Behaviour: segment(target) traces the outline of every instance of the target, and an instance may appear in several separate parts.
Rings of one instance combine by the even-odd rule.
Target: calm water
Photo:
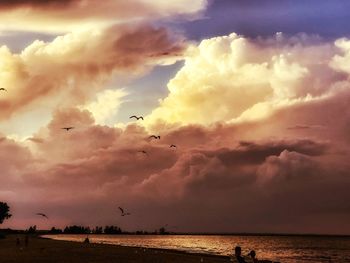
[[[243,248],[243,253],[248,253],[250,249],[254,249],[257,253],[258,258],[279,261],[284,263],[305,262],[333,262],[337,263],[350,262],[350,238],[346,237],[326,237],[280,236],[225,236],[169,235],[165,236],[113,235],[89,235],[90,242],[112,244],[130,246],[137,246],[153,248],[163,248],[181,250],[192,252],[225,255],[231,254],[232,249],[235,245],[239,245]],[[50,235],[45,237],[61,240],[77,241],[81,242],[87,235]]]

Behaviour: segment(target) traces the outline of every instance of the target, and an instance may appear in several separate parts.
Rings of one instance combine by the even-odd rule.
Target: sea
[[[255,236],[225,235],[89,235],[90,242],[95,243],[99,243],[150,248],[156,248],[171,249],[196,253],[200,253],[220,255],[232,255],[234,247],[238,245],[242,247],[243,255],[248,254],[250,250],[255,250],[259,259],[266,259],[283,263],[303,263],[330,262],[339,263],[350,262],[350,237],[330,236],[263,236],[259,235]],[[43,236],[52,239],[81,242],[85,239],[87,235],[51,235]]]

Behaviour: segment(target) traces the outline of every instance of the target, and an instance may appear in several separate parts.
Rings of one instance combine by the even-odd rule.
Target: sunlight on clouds
[[[70,0],[60,4],[59,1],[29,1],[6,1],[6,3],[0,2],[0,29],[10,31],[14,31],[18,30],[25,31],[48,32],[55,32],[57,33],[68,32],[90,28],[101,28],[119,23],[147,21],[161,19],[175,19],[180,15],[185,16],[189,19],[205,8],[207,4],[207,0],[193,0],[189,2],[186,0],[172,0],[168,1],[158,0],[131,0],[127,1],[105,0],[101,1],[91,0]]]
[[[88,104],[81,108],[86,109],[92,113],[96,123],[101,125],[105,125],[112,121],[118,112],[120,107],[123,102],[123,98],[129,94],[123,89],[119,89],[117,90],[106,90],[97,94],[95,101]]]
[[[279,33],[274,37],[266,39],[249,39],[233,33],[228,36],[217,37],[204,40],[197,46],[193,46],[188,49],[184,67],[177,74],[168,84],[169,94],[166,98],[160,101],[160,105],[148,116],[146,122],[148,126],[161,121],[185,124],[193,123],[208,124],[220,121],[232,122],[265,118],[279,108],[320,98],[321,99],[333,89],[336,82],[345,78],[328,66],[340,45],[337,41],[335,45],[321,41],[317,38],[301,35],[288,38]]]

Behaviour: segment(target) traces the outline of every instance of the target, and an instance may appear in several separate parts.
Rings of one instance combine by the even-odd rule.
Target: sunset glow
[[[347,25],[349,16],[344,10],[350,7],[348,1],[334,0],[339,4],[329,7],[328,1],[320,1],[317,14],[309,5],[290,1],[265,0],[267,6],[261,6],[259,1],[225,0],[139,0],[117,1],[49,0],[0,1],[0,89],[0,151],[0,201],[9,203],[13,216],[0,227],[25,228],[35,224],[41,229],[77,224],[91,226],[116,224],[126,230],[155,229],[166,224],[175,226],[178,232],[231,232],[350,234],[349,190],[350,180],[350,32]],[[118,218],[118,206],[128,207],[133,217]],[[50,220],[37,220],[36,211],[48,213]],[[301,20],[300,9],[305,13]],[[285,15],[283,7],[290,11]]]

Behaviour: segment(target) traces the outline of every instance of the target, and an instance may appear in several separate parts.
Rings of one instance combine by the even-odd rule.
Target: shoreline
[[[231,262],[229,256],[200,253],[195,253],[174,249],[152,248],[138,247],[108,244],[102,243],[91,243],[87,244],[82,242],[57,240],[51,239],[47,237],[33,236],[29,236],[29,243],[27,247],[24,244],[25,235],[17,234],[10,234],[4,239],[0,239],[0,256],[2,263],[13,262],[26,262],[30,263],[39,262],[89,262],[93,263],[124,262],[151,262],[181,262],[185,263],[204,262],[222,263],[227,262]],[[19,247],[16,244],[16,238],[19,238],[21,243]]]
[[[207,253],[192,251],[188,251],[179,249],[165,248],[150,247],[136,246],[130,246],[126,245],[114,244],[102,242],[98,243],[99,242],[91,242],[91,239],[89,244],[106,245],[116,247],[128,248],[133,249],[144,249],[167,252],[181,253],[194,255],[209,256],[225,258],[229,259],[230,257],[228,256],[211,253]],[[77,243],[83,243],[83,241],[63,240],[56,239],[52,239],[48,237],[44,237],[47,235],[43,236],[37,236],[37,238],[46,239],[56,241],[70,242]]]

